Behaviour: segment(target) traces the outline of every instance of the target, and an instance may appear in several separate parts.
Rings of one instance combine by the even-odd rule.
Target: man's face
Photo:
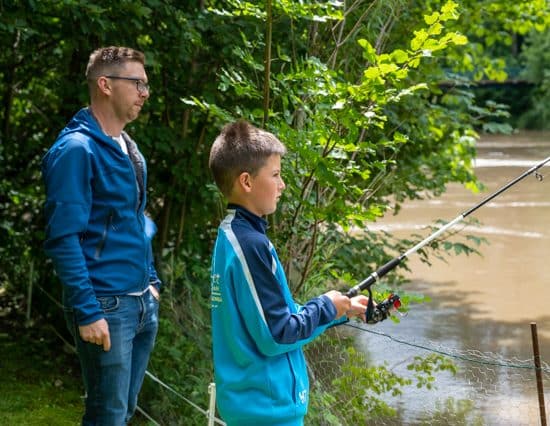
[[[109,78],[110,85],[112,90],[111,99],[112,106],[116,116],[120,121],[126,124],[136,119],[149,96],[148,83],[148,79],[143,66],[140,62],[126,62],[122,69],[115,75],[118,77],[124,77],[128,79],[118,78]]]

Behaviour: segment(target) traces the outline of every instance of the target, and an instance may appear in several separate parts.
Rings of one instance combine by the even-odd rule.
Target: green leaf
[[[465,45],[468,43],[468,39],[467,37],[463,35],[458,33],[454,33],[451,38],[452,42],[456,45]]]
[[[411,40],[410,44],[413,51],[417,51],[421,49],[422,48],[425,41],[428,37],[428,33],[423,29],[416,31],[414,31],[415,37]]]
[[[363,58],[367,60],[368,62],[372,63],[376,63],[376,56],[377,58],[376,52],[374,48],[368,40],[364,39],[360,39],[356,42],[363,48]]]
[[[409,54],[405,51],[401,49],[397,49],[391,53],[391,60],[398,64],[402,64],[406,62],[409,58]]]
[[[427,23],[425,24],[431,25],[438,21],[440,15],[438,11],[434,12],[430,15],[424,15],[424,21]]]

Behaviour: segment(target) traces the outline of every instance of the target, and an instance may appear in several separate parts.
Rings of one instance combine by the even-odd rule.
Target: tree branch
[[[262,123],[262,127],[265,127],[268,119],[269,114],[270,92],[270,75],[271,55],[272,33],[272,27],[273,23],[272,19],[272,13],[271,0],[267,0],[266,3],[267,14],[266,31],[266,44],[265,48],[264,69],[264,83],[263,104],[264,114]]]

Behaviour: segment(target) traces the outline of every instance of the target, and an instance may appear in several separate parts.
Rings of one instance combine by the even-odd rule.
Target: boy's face
[[[250,176],[249,204],[248,207],[252,212],[259,216],[270,214],[276,211],[277,203],[285,187],[284,183],[281,176],[281,157],[278,155],[271,155],[267,160],[265,165],[261,168],[255,176]]]

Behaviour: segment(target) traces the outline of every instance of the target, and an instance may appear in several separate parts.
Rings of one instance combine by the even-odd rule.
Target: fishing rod
[[[365,279],[358,284],[347,291],[346,296],[351,298],[357,295],[361,291],[368,290],[369,299],[367,307],[366,322],[372,324],[384,320],[390,315],[392,311],[399,308],[401,304],[399,296],[392,294],[385,300],[375,306],[372,300],[372,292],[370,287],[379,279],[383,277],[397,266],[406,258],[426,245],[471,214],[523,179],[536,171],[550,161],[550,156],[532,167],[496,191],[468,210],[464,212],[410,249],[404,253],[388,262],[373,272]],[[535,173],[536,178],[540,181],[543,179],[542,175]]]

